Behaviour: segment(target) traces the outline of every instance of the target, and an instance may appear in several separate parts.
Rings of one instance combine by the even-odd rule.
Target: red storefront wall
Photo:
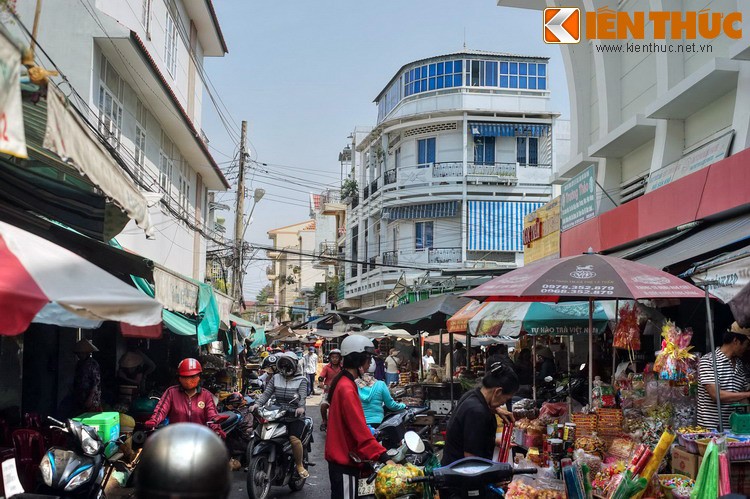
[[[725,159],[598,216],[561,234],[561,256],[570,256],[580,254],[591,248],[596,252],[603,251],[653,236],[687,223],[750,204],[750,149],[746,149]]]

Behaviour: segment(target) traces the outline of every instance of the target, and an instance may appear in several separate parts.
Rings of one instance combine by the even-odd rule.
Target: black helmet
[[[289,377],[295,375],[297,372],[298,364],[298,360],[295,354],[290,352],[288,352],[279,356],[279,359],[277,365],[278,371],[285,376]]]
[[[235,392],[227,396],[224,400],[224,405],[241,406],[245,400],[243,396],[239,392]]]
[[[263,370],[271,368],[275,373],[277,366],[278,356],[274,354],[271,354],[264,359],[261,366]]]
[[[156,433],[146,442],[136,476],[136,496],[140,499],[188,498],[195,499],[225,499],[229,496],[231,479],[228,453],[222,440],[207,427],[191,423],[178,423],[169,425]]]

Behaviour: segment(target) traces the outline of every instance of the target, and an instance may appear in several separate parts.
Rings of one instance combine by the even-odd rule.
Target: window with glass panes
[[[404,86],[404,96],[432,90],[437,90],[445,88],[459,87],[463,85],[463,60],[456,60],[433,63],[414,68],[405,72],[403,76]]]
[[[145,174],[145,162],[146,140],[147,119],[148,111],[139,99],[137,99],[136,106],[136,115],[135,138],[134,142],[135,150],[134,158],[137,166],[136,173],[139,179],[144,180]]]
[[[166,134],[162,131],[160,153],[159,176],[159,184],[163,192],[167,193],[167,200],[169,200],[171,193],[171,185],[174,166],[174,161],[173,156],[175,147],[172,142]]]
[[[170,75],[175,76],[177,63],[177,35],[178,37],[177,28],[174,18],[169,10],[168,10],[166,14],[165,41],[165,62]]]
[[[100,61],[100,71],[99,100],[98,104],[99,110],[99,123],[98,127],[100,132],[114,148],[119,148],[121,136],[123,113],[123,108],[122,103],[125,90],[125,83],[103,55]]]
[[[433,248],[434,222],[431,221],[415,222],[415,250],[421,250]]]
[[[538,138],[532,137],[517,137],[517,163],[525,165],[538,165]]]
[[[503,61],[500,64],[500,88],[506,88],[536,90],[547,90],[546,63]]]
[[[495,161],[495,137],[484,137],[480,136],[475,138],[474,145],[474,163],[481,165],[493,165]]]
[[[424,167],[431,164],[435,162],[436,140],[433,136],[432,138],[421,139],[417,141],[418,157],[418,165]]]

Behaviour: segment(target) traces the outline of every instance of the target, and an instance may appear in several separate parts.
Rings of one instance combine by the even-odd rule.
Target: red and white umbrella
[[[0,221],[0,335],[14,335],[22,333],[44,308],[50,307],[63,310],[76,317],[98,321],[108,320],[127,323],[136,326],[148,326],[162,322],[162,307],[160,303],[68,250],[49,241],[6,223]]]

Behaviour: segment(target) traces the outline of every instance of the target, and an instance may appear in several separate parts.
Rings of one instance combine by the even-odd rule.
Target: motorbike
[[[269,495],[271,486],[289,486],[292,491],[300,491],[304,486],[307,479],[299,477],[296,471],[292,450],[285,422],[291,415],[284,409],[276,405],[268,405],[257,410],[256,417],[258,423],[246,451],[248,467],[247,480],[247,491],[249,499],[266,499]],[[313,440],[313,422],[311,418],[304,417],[304,429],[300,439],[303,445],[304,455],[303,459],[306,467],[308,466],[308,458]]]
[[[396,464],[409,463],[423,468],[425,465],[434,454],[431,445],[423,440],[422,437],[430,427],[425,427],[419,432],[409,431],[404,434],[403,440],[398,447],[387,449],[388,458]],[[384,465],[380,463],[368,462],[374,471],[368,477],[358,479],[358,497],[368,498],[374,497],[375,491],[375,486],[374,482]],[[354,453],[350,453],[351,459],[356,463],[364,462]]]
[[[505,497],[504,490],[493,484],[510,480],[514,475],[523,474],[535,474],[538,470],[534,468],[514,468],[512,464],[495,462],[487,459],[476,457],[467,457],[446,466],[435,469],[429,475],[407,479],[407,483],[428,483],[437,489],[448,489],[453,493],[447,497],[457,496],[463,498],[480,498]],[[404,499],[416,499],[422,496],[410,495],[403,495]]]
[[[425,407],[420,407],[416,408],[408,408],[400,412],[395,412],[387,415],[374,433],[375,438],[387,449],[396,448],[400,445],[403,440],[406,433],[406,425],[412,423],[418,415],[425,412],[429,409]]]
[[[51,427],[66,433],[68,437],[68,449],[53,447],[47,450],[41,461],[39,466],[42,482],[37,493],[45,496],[72,497],[84,499],[97,499],[104,498],[105,476],[109,477],[111,473],[111,467],[105,456],[106,443],[102,441],[94,428],[72,420],[64,422],[48,417]]]
[[[242,435],[239,429],[240,425],[244,422],[245,416],[240,410],[226,410],[221,412],[208,423],[218,424],[225,435],[225,443],[229,451],[231,457],[239,460],[243,465],[247,465],[246,458],[247,447],[249,443],[244,435]],[[253,399],[246,397],[250,406],[254,403]]]

